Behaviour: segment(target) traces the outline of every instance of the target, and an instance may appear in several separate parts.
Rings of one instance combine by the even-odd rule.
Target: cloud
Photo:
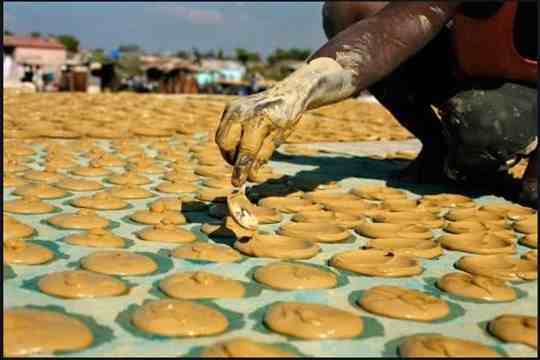
[[[223,14],[219,11],[215,10],[204,9],[193,9],[186,6],[173,4],[168,4],[166,5],[161,5],[157,8],[161,11],[160,12],[175,16],[186,20],[193,24],[202,25],[211,25],[220,24],[224,23],[224,18]]]

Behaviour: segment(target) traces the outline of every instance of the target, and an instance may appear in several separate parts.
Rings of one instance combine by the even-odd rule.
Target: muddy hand
[[[354,92],[351,79],[351,74],[345,70],[333,60],[328,58],[319,58],[310,62],[268,90],[261,93],[234,100],[227,105],[220,121],[216,134],[216,142],[219,147],[224,158],[228,163],[234,166],[232,182],[234,186],[240,187],[248,180],[254,180],[260,167],[268,161],[276,148],[280,146],[294,130],[304,111],[344,99]]]

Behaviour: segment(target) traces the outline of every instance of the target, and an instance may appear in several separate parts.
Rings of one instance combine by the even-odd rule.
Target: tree
[[[225,58],[223,49],[220,48],[218,51],[217,56],[218,59],[223,60]]]
[[[278,48],[268,56],[267,61],[270,65],[272,65],[279,61],[286,60],[293,60],[304,61],[311,53],[311,49],[306,49],[292,48],[288,50]]]
[[[41,33],[39,32],[32,32],[30,33],[31,37],[36,38],[37,38],[41,37]]]
[[[235,55],[237,60],[241,62],[245,65],[248,61],[260,61],[260,56],[259,54],[255,52],[251,52],[245,49],[241,48],[236,48],[235,51]]]
[[[68,52],[70,52],[74,53],[78,52],[79,44],[79,40],[73,36],[68,34],[64,34],[56,37],[58,41],[62,43]]]
[[[176,57],[184,59],[188,59],[190,56],[189,52],[184,50],[178,50],[175,54]]]
[[[4,35],[9,36],[13,35],[13,33],[12,32],[8,30],[4,30]]]
[[[99,48],[93,50],[90,56],[90,62],[105,63],[107,60],[107,58],[103,49]]]

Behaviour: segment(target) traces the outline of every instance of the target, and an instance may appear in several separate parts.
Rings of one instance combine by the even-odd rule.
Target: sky
[[[35,31],[44,34],[72,34],[80,40],[80,47],[88,49],[102,48],[108,51],[122,44],[136,44],[145,50],[151,52],[174,52],[181,49],[190,50],[195,47],[202,51],[222,49],[228,54],[232,54],[235,48],[242,47],[266,56],[275,49],[296,47],[316,50],[325,43],[325,36],[322,27],[322,2],[93,2],[14,2],[4,1],[3,5],[4,15],[4,28],[14,33],[28,33]]]

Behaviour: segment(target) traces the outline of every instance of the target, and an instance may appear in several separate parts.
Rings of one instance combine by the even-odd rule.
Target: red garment
[[[516,49],[514,42],[514,23],[519,2],[514,0],[504,2],[495,14],[486,18],[476,18],[468,17],[461,10],[454,18],[454,23],[452,27],[453,37],[453,45],[461,78],[494,78],[530,82],[536,82],[538,77],[538,62],[521,56]],[[532,32],[538,29],[531,29]]]

